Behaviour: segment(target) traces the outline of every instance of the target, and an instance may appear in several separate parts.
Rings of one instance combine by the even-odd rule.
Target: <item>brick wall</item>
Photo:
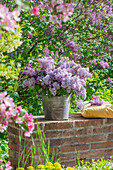
[[[53,149],[58,158],[60,158],[60,163],[67,166],[71,166],[75,165],[75,161],[78,157],[85,160],[89,161],[93,158],[96,159],[100,159],[101,157],[105,157],[105,159],[110,158],[113,154],[113,119],[86,119],[82,117],[81,117],[80,113],[72,113],[74,114],[70,114],[70,116],[68,120],[64,121],[45,121],[43,116],[34,117],[38,122],[41,129],[45,134],[47,141],[50,140],[50,157],[52,154]],[[10,124],[8,129],[9,143],[9,159],[14,167],[14,170],[17,165],[18,159],[19,140],[18,135],[19,133],[18,126],[15,126],[15,124]],[[40,144],[39,139],[37,139],[37,148],[36,155],[34,155],[34,160],[38,161],[37,160],[39,156],[39,152]],[[34,138],[35,138],[37,131],[35,127],[34,135],[33,133]],[[24,142],[24,138],[22,138],[22,146]],[[28,141],[32,140],[29,137]],[[30,163],[30,158],[28,163],[29,165]],[[31,143],[29,143],[30,147]],[[27,149],[29,148],[28,146]]]

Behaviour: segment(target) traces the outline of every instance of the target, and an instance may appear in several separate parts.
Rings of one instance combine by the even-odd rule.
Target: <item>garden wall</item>
[[[105,157],[105,159],[110,158],[113,154],[113,119],[87,119],[82,117],[80,113],[74,113],[70,114],[69,120],[63,121],[45,121],[44,117],[42,116],[35,117],[35,121],[38,120],[39,125],[41,129],[45,134],[46,138],[50,140],[50,158],[52,155],[52,153],[53,149],[58,158],[60,158],[60,163],[67,166],[71,166],[75,165],[75,161],[78,157],[85,160],[89,161],[93,158],[96,159],[100,159],[101,157]],[[19,133],[18,126],[15,126],[15,124],[10,124],[8,129],[9,143],[9,159],[12,163],[12,164],[15,168],[17,165],[18,154],[19,144],[19,139],[18,137]],[[39,157],[39,153],[40,143],[38,139],[37,140],[37,146],[36,155],[34,155],[34,160],[37,161]],[[37,131],[35,126],[35,130],[33,135],[35,139]],[[24,137],[22,140],[22,146],[24,142]],[[27,147],[26,151],[30,148],[28,147]],[[29,158],[29,164],[31,160]],[[27,140],[30,141],[30,138]],[[31,146],[31,143],[28,145]]]

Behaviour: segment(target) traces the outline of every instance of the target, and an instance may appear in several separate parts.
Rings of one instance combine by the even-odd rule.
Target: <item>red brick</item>
[[[112,118],[110,119],[106,119],[105,125],[106,124],[113,124],[113,119]]]
[[[10,141],[8,144],[9,148],[15,151],[18,151],[19,149],[19,145],[13,143],[13,145]]]
[[[19,135],[19,130],[16,128],[9,126],[8,127],[8,132],[9,132],[15,135]]]
[[[74,129],[70,130],[67,130],[63,131],[62,136],[65,137],[71,136],[75,136],[75,134],[76,130]]]
[[[113,126],[106,126],[97,128],[95,127],[93,130],[94,135],[96,133],[108,133],[113,132]]]
[[[65,152],[69,153],[67,152],[73,152],[73,154],[76,150],[76,146],[72,145],[68,145],[70,146],[65,146],[61,147],[61,153],[67,153]]]
[[[44,132],[47,139],[48,138],[56,138],[62,136],[62,131],[60,131],[60,132],[56,130],[57,131],[46,131]]]
[[[75,161],[75,154],[73,153],[67,153],[69,154],[65,153],[67,154],[61,154],[57,157],[60,158],[60,161],[66,160],[70,160],[74,159]]]
[[[105,150],[105,156],[108,157],[113,156],[113,149],[107,149],[109,150]]]
[[[51,139],[50,141],[50,145],[51,147],[55,146],[59,146],[62,145],[63,141],[59,139]]]
[[[105,135],[94,135],[94,136],[80,137],[78,139],[78,143],[91,143],[94,142],[92,143],[99,141],[103,141],[107,140],[107,136]]]
[[[9,151],[8,151],[10,156],[15,158],[16,154],[16,151],[9,149]]]
[[[17,160],[13,157],[10,156],[9,158],[9,162],[10,160],[12,167],[13,165],[13,170],[15,170],[18,166],[18,160]]]
[[[70,138],[66,138],[52,139],[50,141],[50,146],[60,146],[70,144],[70,145],[73,144],[77,143],[77,138],[76,137],[72,137]]]
[[[49,152],[52,153],[59,153],[59,149],[56,145],[56,147],[50,147]]]
[[[75,123],[75,127],[85,127],[94,126],[98,126],[103,125],[103,119],[95,119],[97,120],[93,119],[85,119],[81,120],[77,120]]]
[[[76,151],[89,150],[90,148],[90,144],[84,144],[82,145],[76,145],[75,149],[76,147]]]
[[[10,142],[15,143],[15,135],[14,135],[9,132],[8,133],[8,138]]]
[[[100,158],[104,156],[104,150],[99,150],[97,151],[92,151],[82,152],[78,152],[77,155],[78,158],[82,159],[86,158],[84,159],[88,158],[90,159],[93,158],[91,159],[96,158]]]
[[[72,146],[74,145],[64,146],[62,147],[61,150],[62,153],[71,152],[73,152],[85,150],[89,150],[90,148],[90,144],[86,144],[82,145],[78,145]]]
[[[75,166],[75,160],[69,160],[65,161],[61,161],[61,165],[65,165],[65,167],[71,167]]]
[[[62,129],[69,129],[73,128],[73,122],[63,121],[65,122],[61,122],[51,123],[50,122],[45,124],[45,125],[44,129],[46,130],[50,130],[53,129],[51,130]]]
[[[108,140],[113,140],[113,134],[109,134],[108,136]]]
[[[108,148],[113,148],[113,142],[105,142],[101,143],[92,143],[91,145],[91,149],[95,149]]]
[[[84,135],[89,135],[93,134],[93,129],[91,128],[85,128],[81,129],[77,129],[76,128],[75,133],[77,136]]]

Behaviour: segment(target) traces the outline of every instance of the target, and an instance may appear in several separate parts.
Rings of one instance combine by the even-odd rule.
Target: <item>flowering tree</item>
[[[13,59],[18,59],[18,62],[23,71],[23,67],[28,65],[29,63],[36,68],[38,58],[43,57],[44,53],[48,53],[48,55],[55,57],[53,58],[68,57],[76,62],[79,63],[83,66],[88,66],[93,75],[92,79],[87,83],[88,89],[88,93],[90,96],[94,93],[101,93],[104,89],[105,93],[105,97],[107,97],[106,91],[107,93],[111,93],[112,89],[112,68],[113,63],[112,56],[112,11],[112,5],[111,1],[98,2],[92,1],[75,1],[73,4],[64,2],[61,0],[57,1],[51,0],[45,0],[40,2],[34,1],[29,1],[30,9],[26,14],[26,10],[22,10],[21,17],[22,15],[21,22],[23,33],[23,42],[22,46],[18,50],[16,55],[13,54]],[[18,86],[17,90],[21,100],[23,97],[23,93],[30,94],[36,89],[30,90],[22,89],[21,82]],[[19,79],[22,80],[22,76],[20,73]],[[97,90],[100,89],[100,92]],[[34,97],[36,98],[36,94]]]

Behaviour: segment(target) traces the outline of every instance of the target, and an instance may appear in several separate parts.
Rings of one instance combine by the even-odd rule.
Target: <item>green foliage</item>
[[[22,71],[29,63],[36,68],[38,58],[43,57],[43,51],[44,47],[48,47],[50,51],[59,52],[59,56],[68,56],[73,60],[72,52],[66,49],[65,46],[66,41],[74,35],[74,42],[81,45],[78,54],[82,57],[76,62],[81,64],[84,67],[89,67],[91,72],[93,76],[91,80],[88,80],[86,88],[87,92],[87,100],[91,99],[92,94],[96,95],[100,95],[104,100],[108,100],[112,104],[113,82],[111,85],[107,80],[108,77],[113,78],[113,61],[112,52],[109,52],[108,47],[112,47],[111,42],[112,44],[112,18],[113,17],[109,18],[105,15],[102,19],[101,26],[102,30],[97,26],[95,24],[91,24],[88,16],[88,12],[85,12],[85,10],[95,14],[99,15],[99,12],[103,10],[101,6],[97,4],[98,2],[92,4],[88,4],[87,1],[82,0],[80,1],[74,1],[75,10],[73,14],[70,18],[66,23],[62,23],[62,27],[66,28],[65,32],[52,23],[51,24],[55,30],[55,34],[47,35],[45,33],[47,27],[50,23],[47,21],[40,21],[40,16],[44,15],[48,20],[48,10],[41,11],[39,16],[34,16],[31,12],[32,7],[40,5],[38,1],[29,1],[29,10],[25,10],[23,3],[26,1],[22,0],[18,3],[22,7],[21,16],[21,20],[20,24],[22,29],[22,35],[21,39],[22,45],[14,52],[8,55],[7,61],[1,64],[5,72],[1,74],[6,74],[2,78],[0,82],[0,91],[7,90],[9,94],[13,97],[16,104],[21,105],[28,111],[28,110],[35,115],[38,114],[38,115],[43,114],[41,97],[37,96],[38,90],[27,89],[23,89],[22,85],[23,77]],[[74,93],[71,98],[71,105],[70,112],[75,112],[79,111],[75,103],[76,97]],[[16,1],[12,0],[8,0],[6,5],[12,10],[16,7]],[[99,65],[102,60],[109,63],[109,68],[101,69],[100,70]],[[10,60],[14,62],[14,66],[15,67],[11,66]],[[93,59],[96,59],[97,65],[94,65]],[[62,32],[66,36],[60,36]],[[5,35],[10,37],[9,33]],[[13,44],[12,40],[9,41]],[[77,4],[78,8],[75,8]],[[79,96],[78,99],[82,99]],[[7,75],[9,77],[7,80]],[[7,39],[3,41],[5,42]]]
[[[0,159],[4,160],[3,161],[3,163],[2,163],[4,166],[7,161],[9,156],[8,153],[8,145],[7,132],[3,133],[0,133]]]
[[[21,35],[21,31],[20,27],[14,30],[16,31],[13,32],[7,32],[7,33],[3,31],[0,29],[0,34],[2,34],[2,38],[0,40],[0,54],[5,52],[10,53],[13,51],[15,51],[17,47],[21,45],[22,42],[20,41]]]
[[[39,168],[36,170],[111,170],[113,169],[113,165],[112,160],[106,160],[103,158],[100,160],[95,161],[93,158],[91,163],[82,161],[81,162],[82,165],[80,165],[80,161],[79,160],[78,165],[75,165],[75,167],[70,167],[64,168],[64,166],[63,166],[58,162],[53,163],[51,162],[46,163],[46,165],[40,164],[39,164],[37,168]],[[29,166],[28,168],[27,166],[27,170],[34,170],[34,167],[33,166]],[[22,169],[22,167],[15,169],[18,170],[24,170],[26,169]]]

